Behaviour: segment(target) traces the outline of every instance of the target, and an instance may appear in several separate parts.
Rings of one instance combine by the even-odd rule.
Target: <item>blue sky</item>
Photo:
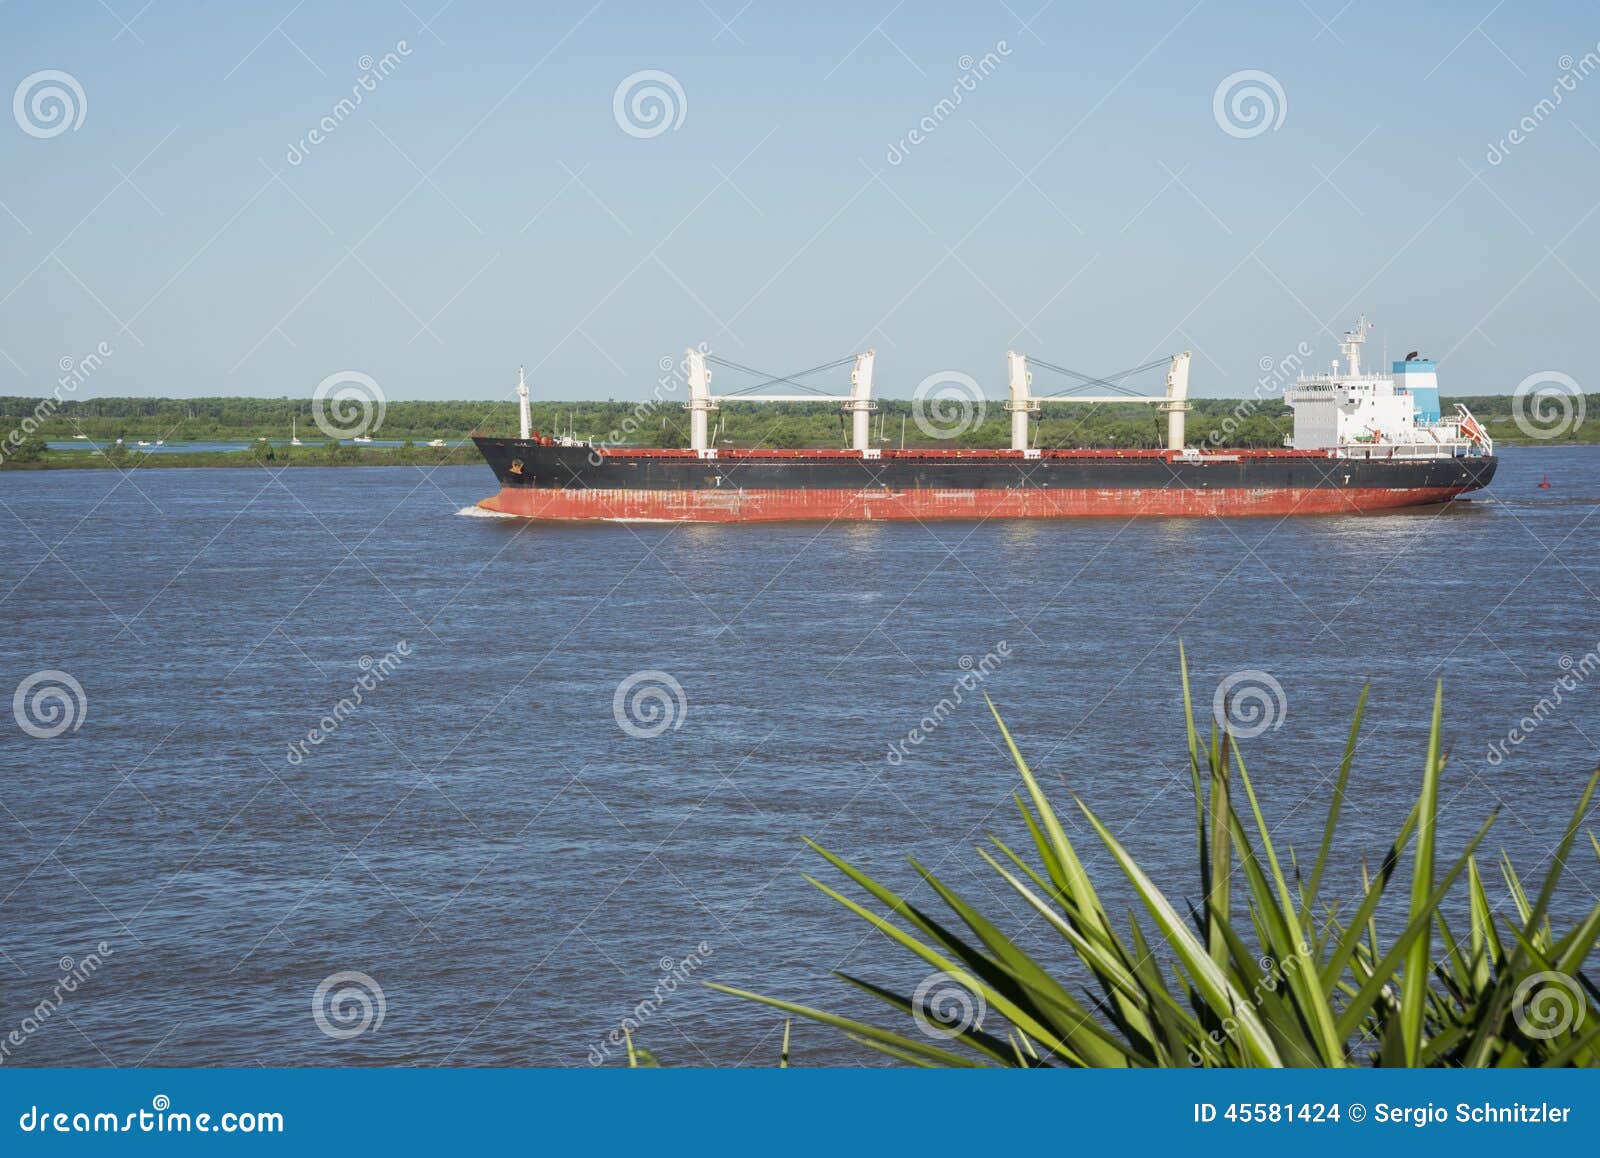
[[[1262,362],[1308,344],[1320,364],[1360,310],[1377,321],[1373,348],[1438,356],[1445,392],[1505,392],[1536,370],[1585,376],[1600,296],[1600,74],[1575,79],[1554,109],[1535,109],[1600,41],[1600,9],[1588,4],[1202,3],[1091,5],[1015,0],[959,4],[861,3],[516,4],[382,0],[337,6],[125,0],[71,4],[11,0],[0,7],[0,76],[8,93],[42,70],[67,72],[82,90],[82,123],[60,132],[27,105],[0,123],[0,394],[46,393],[62,361],[107,343],[114,353],[77,395],[307,394],[330,373],[359,369],[395,398],[500,398],[525,362],[539,397],[645,398],[663,359],[700,340],[736,362],[787,372],[875,346],[881,394],[904,396],[930,372],[964,370],[1001,396],[1007,348],[1099,374],[1193,348],[1196,395],[1247,394]],[[626,131],[613,112],[618,85],[645,69],[672,77],[673,126]],[[1248,69],[1270,74],[1271,127],[1218,121],[1214,99],[1225,78]],[[397,61],[346,116],[334,110],[385,52]],[[993,62],[951,111],[936,108],[986,53]],[[290,149],[329,115],[337,126],[291,164]],[[934,127],[891,164],[891,149],[927,116]],[[1517,144],[1502,143],[1526,116],[1536,126]]]

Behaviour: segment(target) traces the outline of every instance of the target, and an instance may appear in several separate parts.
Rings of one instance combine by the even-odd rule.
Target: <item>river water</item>
[[[775,1064],[781,1016],[696,985],[713,979],[847,1012],[871,1012],[834,967],[909,991],[928,972],[802,880],[802,871],[840,882],[799,840],[809,835],[936,908],[903,858],[912,853],[1054,965],[1066,957],[971,849],[989,833],[1025,842],[1009,796],[1018,785],[986,709],[964,682],[992,695],[1116,906],[1128,895],[1071,806],[1068,785],[1100,812],[1180,904],[1197,892],[1179,682],[1181,641],[1202,715],[1222,681],[1262,691],[1270,727],[1243,747],[1281,847],[1314,850],[1335,765],[1362,680],[1373,687],[1334,884],[1348,889],[1363,856],[1380,856],[1417,789],[1434,680],[1444,678],[1449,746],[1441,839],[1458,841],[1499,804],[1486,863],[1503,847],[1526,876],[1542,872],[1600,741],[1600,687],[1580,686],[1512,743],[1507,734],[1600,640],[1600,448],[1509,449],[1490,497],[1438,512],[1286,520],[719,526],[540,526],[462,513],[494,487],[486,468],[59,471],[0,474],[7,539],[0,580],[7,635],[0,692],[41,671],[69,674],[73,730],[38,739],[7,720],[0,742],[0,1034],[19,1029],[6,1065],[584,1065],[618,1056],[605,1035],[630,1014],[644,1023],[637,1037],[670,1064]],[[875,1063],[875,1057],[821,1026],[795,1025],[796,1064]],[[1575,856],[1560,912],[1592,904],[1600,876],[1587,848]],[[342,1021],[319,990],[365,992],[369,1024]],[[66,959],[73,990],[39,1017]]]

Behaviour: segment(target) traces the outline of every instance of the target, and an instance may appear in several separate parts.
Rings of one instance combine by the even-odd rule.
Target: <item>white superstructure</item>
[[[1371,325],[1363,315],[1356,327],[1346,332],[1340,348],[1346,365],[1335,359],[1328,375],[1302,376],[1284,396],[1294,411],[1294,428],[1285,445],[1297,450],[1326,450],[1336,457],[1371,458],[1430,458],[1493,454],[1493,441],[1464,405],[1456,404],[1457,413],[1446,418],[1440,415],[1436,363],[1413,354],[1392,364],[1392,375],[1367,374],[1362,371],[1361,350]]]

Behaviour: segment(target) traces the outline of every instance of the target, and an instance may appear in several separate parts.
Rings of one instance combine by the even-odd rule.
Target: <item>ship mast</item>
[[[706,366],[706,355],[701,349],[689,348],[685,353],[689,400],[684,406],[690,410],[691,433],[690,446],[700,458],[714,458],[716,453],[708,442],[708,415],[710,411],[719,409],[718,401],[710,396],[711,373]]]
[[[529,393],[525,380],[524,368],[519,366],[519,382],[518,386],[520,431],[520,438],[527,441],[531,435],[531,420],[529,398]]]
[[[1362,313],[1356,327],[1345,332],[1340,348],[1347,360],[1349,377],[1354,378],[1361,377],[1361,347],[1367,339],[1366,334],[1371,325]]]
[[[1186,414],[1190,407],[1187,397],[1191,353],[1187,351],[1173,356],[1166,381],[1166,399],[1158,405],[1158,409],[1167,415],[1167,450],[1182,453],[1186,444]]]
[[[1007,351],[1007,372],[1009,397],[1005,408],[1011,415],[1011,450],[1024,452],[1029,457],[1038,457],[1036,452],[1029,454],[1029,426],[1030,416],[1040,411],[1039,402],[1030,395],[1032,376],[1028,370],[1026,357],[1013,351]]]
[[[879,451],[871,446],[870,429],[870,415],[875,406],[872,400],[872,380],[875,351],[870,349],[864,353],[856,355],[855,364],[851,376],[851,392],[842,409],[852,415],[852,448],[867,458],[879,457]]]

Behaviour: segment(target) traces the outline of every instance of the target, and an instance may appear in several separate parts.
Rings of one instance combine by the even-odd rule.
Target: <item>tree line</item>
[[[40,417],[40,399],[0,395],[0,435],[31,423],[30,441],[68,441],[81,434],[96,442],[163,438],[169,440],[287,440],[292,424],[307,442],[326,438],[315,423],[315,406],[309,399],[229,397],[68,399]],[[538,402],[531,407],[534,427],[547,434],[567,434],[612,444],[675,447],[688,444],[688,417],[679,400]],[[848,418],[831,405],[726,403],[712,416],[718,445],[732,447],[835,447],[849,444]],[[988,399],[982,407],[953,405],[924,425],[917,422],[918,405],[906,399],[879,399],[871,422],[874,444],[888,448],[941,446],[1002,447],[1009,444],[1009,416],[999,401]],[[1032,442],[1042,447],[1154,448],[1165,444],[1165,417],[1150,405],[1050,403],[1035,423]],[[514,401],[389,401],[381,425],[365,432],[375,438],[401,440],[458,439],[471,432],[504,436],[518,432]],[[1267,448],[1282,446],[1292,427],[1292,414],[1280,398],[1262,400],[1194,399],[1187,421],[1188,443],[1197,446]],[[1511,396],[1462,398],[1498,441],[1528,441],[1515,422]],[[1560,441],[1600,441],[1600,395],[1585,400],[1588,418],[1574,430],[1562,432]]]

